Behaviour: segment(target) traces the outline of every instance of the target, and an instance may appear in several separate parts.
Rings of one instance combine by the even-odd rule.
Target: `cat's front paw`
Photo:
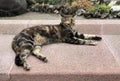
[[[98,36],[94,36],[96,37],[92,37],[92,40],[101,41],[102,39],[102,37]]]
[[[48,59],[46,57],[42,57],[41,60],[46,63],[48,62]]]

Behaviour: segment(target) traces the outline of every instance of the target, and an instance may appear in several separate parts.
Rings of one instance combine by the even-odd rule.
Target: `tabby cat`
[[[76,12],[76,10],[72,8],[67,8],[63,10],[61,10],[61,23],[58,25],[42,25],[29,28],[25,29],[22,31],[16,36],[15,37],[12,43],[12,47],[14,51],[16,54],[15,60],[15,64],[18,66],[22,66],[25,70],[30,70],[30,67],[26,60],[28,56],[32,54],[33,55],[37,57],[39,59],[44,62],[46,62],[48,61],[46,57],[42,54],[40,53],[41,49],[42,46],[53,43],[67,43],[81,45],[96,45],[95,39],[96,40],[98,41],[102,39],[101,37],[94,35],[81,34],[77,32],[72,29],[75,24]]]

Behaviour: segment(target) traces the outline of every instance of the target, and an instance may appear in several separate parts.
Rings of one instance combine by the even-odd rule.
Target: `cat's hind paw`
[[[23,70],[29,71],[30,69],[30,65],[26,64],[24,64],[23,68],[25,69]]]

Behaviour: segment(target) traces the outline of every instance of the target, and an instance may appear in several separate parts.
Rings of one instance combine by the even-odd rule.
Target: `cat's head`
[[[75,8],[69,7],[65,7],[67,8],[63,8],[60,13],[61,17],[61,23],[67,26],[69,26],[73,27],[75,25],[76,15],[77,10]]]

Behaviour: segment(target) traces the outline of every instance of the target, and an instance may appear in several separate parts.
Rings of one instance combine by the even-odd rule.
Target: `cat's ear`
[[[77,11],[73,13],[72,17],[76,17],[77,15]]]
[[[77,15],[78,7],[74,7],[73,9],[72,7],[73,13],[73,17],[76,17]]]

